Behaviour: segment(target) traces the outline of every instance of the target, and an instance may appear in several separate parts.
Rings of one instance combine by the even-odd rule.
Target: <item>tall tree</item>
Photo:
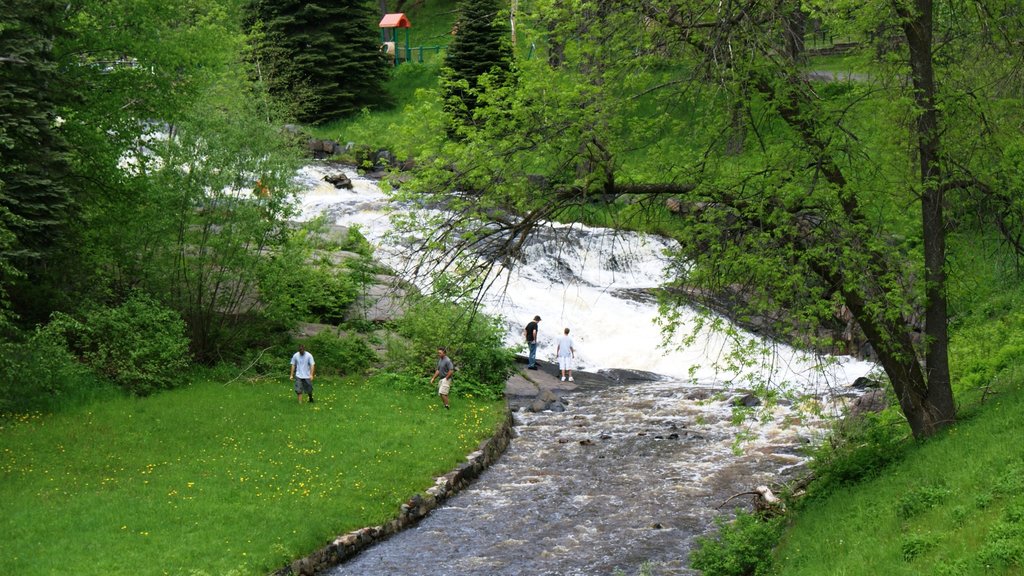
[[[50,311],[50,301],[60,290],[53,290],[60,267],[57,262],[63,251],[74,244],[68,237],[75,211],[69,175],[68,146],[60,127],[62,106],[70,101],[72,92],[62,78],[53,46],[62,32],[61,5],[51,1],[12,0],[6,3],[0,17],[0,294],[11,291],[15,311],[29,322],[47,317]]]
[[[647,0],[625,3],[550,1],[534,5],[560,53],[558,71],[545,70],[542,58],[527,63],[512,119],[476,132],[464,145],[449,145],[445,164],[437,163],[408,192],[440,191],[459,217],[451,217],[434,238],[457,253],[478,245],[502,248],[513,261],[523,238],[548,219],[572,219],[596,198],[629,198],[618,214],[648,219],[665,213],[646,209],[670,198],[677,215],[670,225],[680,245],[672,287],[679,296],[666,300],[665,323],[679,329],[677,309],[703,294],[729,298],[736,316],[760,317],[782,329],[810,329],[848,313],[854,319],[886,372],[914,436],[927,437],[954,421],[956,415],[947,360],[944,194],[989,189],[997,162],[985,162],[1020,139],[986,117],[1016,118],[1003,103],[1013,66],[967,73],[978,57],[969,50],[950,50],[936,61],[936,36],[955,44],[1005,24],[1008,8],[994,1],[981,10],[946,14],[936,35],[933,2],[723,3],[700,0]],[[885,58],[876,62],[873,75],[821,84],[806,70],[798,41],[805,19],[800,5],[816,10],[813,15],[854,31],[899,30],[899,38],[876,36]],[[482,230],[475,222],[494,219],[499,210],[516,214]],[[1017,54],[1010,62],[1019,62],[1020,50],[1003,42],[1003,49]],[[478,117],[508,113],[502,109],[479,111]],[[942,140],[944,133],[958,134],[957,140]]]
[[[76,171],[87,184],[80,198],[83,208],[78,274],[64,288],[78,298],[114,306],[139,289],[179,312],[187,323],[195,358],[213,361],[243,333],[246,321],[259,313],[261,275],[269,272],[271,247],[284,241],[291,178],[298,163],[298,151],[280,129],[281,119],[268,115],[263,92],[250,83],[241,55],[246,44],[240,14],[241,0],[234,5],[221,0],[96,0],[77,4],[69,17],[69,36],[56,47],[70,64],[64,74],[83,88],[81,102],[72,110],[64,127],[73,146]]]
[[[260,21],[266,36],[257,51],[270,71],[269,86],[274,95],[294,105],[300,120],[315,123],[350,115],[364,108],[375,108],[387,105],[392,100],[383,87],[388,73],[387,59],[380,52],[376,23],[378,18],[372,5],[359,0],[331,1],[327,0],[278,2],[270,0],[254,0],[247,9],[251,27]]]
[[[496,0],[461,0],[458,5],[458,15],[453,32],[453,38],[447,49],[442,72],[442,85],[445,111],[451,116],[453,123],[448,132],[453,135],[461,128],[475,125],[479,121],[473,116],[482,94],[489,89],[496,93],[513,81],[513,55],[510,40],[510,30]]]

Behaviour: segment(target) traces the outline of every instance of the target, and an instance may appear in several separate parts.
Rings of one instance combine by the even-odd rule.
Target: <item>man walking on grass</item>
[[[305,350],[304,344],[299,344],[298,351],[291,357],[290,380],[294,380],[294,389],[297,395],[298,401],[300,404],[304,393],[308,394],[308,403],[314,403],[312,382],[315,377],[315,362],[312,355]]]
[[[441,378],[439,385],[438,392],[444,405],[445,409],[449,409],[449,399],[448,395],[450,390],[451,380],[454,371],[454,367],[451,359],[447,357],[445,348],[439,347],[437,351],[439,357],[436,370],[430,381],[431,385],[439,375]]]

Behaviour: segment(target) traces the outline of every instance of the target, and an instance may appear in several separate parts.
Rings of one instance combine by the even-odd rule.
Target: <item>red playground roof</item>
[[[410,28],[412,25],[404,13],[388,13],[390,14],[385,14],[379,24],[379,28]]]

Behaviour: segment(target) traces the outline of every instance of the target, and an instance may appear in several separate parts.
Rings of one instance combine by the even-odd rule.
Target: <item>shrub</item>
[[[985,538],[985,542],[978,554],[979,559],[984,565],[1001,568],[1010,567],[1024,567],[1024,523],[1004,517],[994,525]]]
[[[306,347],[313,355],[316,362],[316,375],[349,375],[362,373],[378,361],[376,354],[363,338],[357,335],[348,335],[340,337],[331,332],[325,330],[308,339],[305,343]]]
[[[299,233],[291,234],[288,242],[272,255],[261,262],[259,273],[260,298],[264,305],[262,313],[271,319],[285,325],[291,325],[300,320],[334,323],[341,322],[347,310],[357,298],[373,269],[365,252],[369,250],[366,240],[357,229],[348,228],[347,236],[339,241],[324,238],[326,226],[322,218],[304,226]],[[332,258],[332,253],[344,249],[358,252],[361,256],[339,266]]]
[[[813,456],[810,466],[818,480],[811,485],[814,494],[825,494],[839,487],[848,486],[878,475],[889,465],[903,458],[908,437],[908,430],[905,424],[897,425],[902,417],[889,411],[879,414],[869,414],[847,423],[842,429],[836,429],[826,442],[812,450]]]
[[[135,293],[121,305],[113,308],[98,307],[87,311],[80,320],[63,313],[55,313],[45,330],[61,337],[69,350],[100,375],[111,380],[130,393],[145,395],[157,390],[173,388],[181,381],[183,372],[189,365],[188,341],[183,321],[177,313],[164,307],[146,295]]]
[[[25,338],[12,342],[0,342],[0,413],[49,410],[86,401],[93,396],[106,392],[110,385],[99,380],[92,371],[80,363],[65,347],[62,339],[51,330],[37,329]]]
[[[429,389],[426,385],[427,381],[423,376],[417,376],[403,373],[385,372],[380,372],[372,376],[366,381],[366,385],[401,391],[426,393]]]
[[[506,381],[513,369],[513,353],[503,345],[503,329],[496,320],[473,310],[471,306],[448,302],[433,297],[421,299],[412,304],[395,328],[401,337],[389,339],[387,350],[387,364],[392,370],[414,374],[432,373],[436,363],[438,347],[445,347],[456,368],[456,375],[453,382],[453,391],[457,394],[473,393],[486,398],[500,398]]]
[[[698,537],[696,547],[690,558],[691,567],[702,571],[705,576],[744,576],[769,574],[772,567],[772,551],[778,542],[782,531],[782,517],[770,518],[763,518],[744,512],[738,512],[733,522],[727,522],[720,518],[716,520],[718,531],[716,537]]]
[[[934,507],[935,505],[940,503],[949,495],[949,491],[938,487],[922,486],[911,490],[899,498],[896,507],[897,516],[901,519],[906,520],[911,518]]]
[[[909,534],[902,537],[900,544],[901,555],[904,561],[910,562],[937,547],[939,540],[937,536],[930,534]]]

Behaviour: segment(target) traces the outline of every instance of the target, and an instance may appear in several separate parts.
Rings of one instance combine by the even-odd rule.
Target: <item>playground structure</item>
[[[381,31],[381,50],[391,58],[394,67],[403,62],[412,62],[414,53],[418,56],[418,62],[424,62],[424,53],[438,55],[445,47],[440,45],[432,46],[422,46],[413,47],[410,43],[410,33],[411,23],[404,13],[390,13],[384,15],[379,24]],[[405,28],[404,44],[399,46],[398,33],[398,28]],[[390,29],[390,40],[387,38]]]

